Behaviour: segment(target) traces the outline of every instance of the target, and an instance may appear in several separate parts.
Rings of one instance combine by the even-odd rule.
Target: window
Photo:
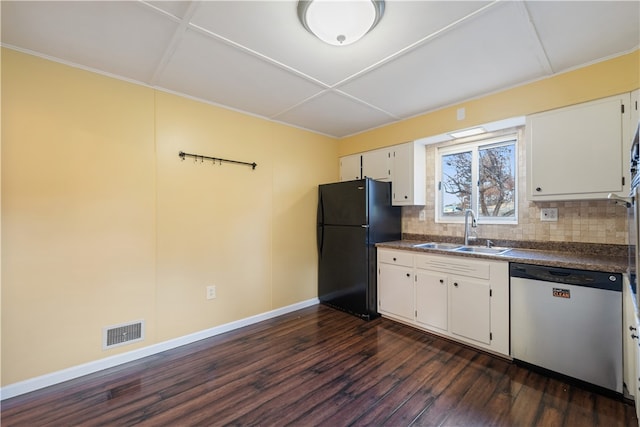
[[[517,139],[514,134],[507,137],[495,138],[439,148],[437,152],[437,167],[436,178],[437,198],[436,222],[463,222],[465,209],[472,209],[476,214],[480,223],[517,223],[516,147]]]

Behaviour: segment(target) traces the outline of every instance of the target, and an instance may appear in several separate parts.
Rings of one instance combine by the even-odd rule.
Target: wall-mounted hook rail
[[[207,160],[211,160],[215,164],[216,162],[220,162],[220,165],[223,162],[251,166],[254,171],[257,165],[255,162],[252,163],[233,160],[226,159],[207,156],[195,154],[187,153],[180,151],[179,156],[183,160],[185,160],[185,157],[193,157],[196,161],[199,159],[202,161]]]

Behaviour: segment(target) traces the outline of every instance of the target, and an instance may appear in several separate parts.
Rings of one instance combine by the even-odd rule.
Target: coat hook
[[[179,156],[183,162],[187,156],[194,157],[194,162],[198,163],[198,158],[202,164],[205,159],[212,161],[212,165],[216,165],[215,164],[218,160],[220,167],[224,161],[225,162],[244,165],[251,166],[254,171],[257,165],[256,163],[250,163],[233,160],[226,159],[207,156],[189,153],[187,153],[180,151]]]

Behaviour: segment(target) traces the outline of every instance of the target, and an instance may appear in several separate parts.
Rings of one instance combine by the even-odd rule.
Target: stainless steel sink
[[[511,248],[497,247],[468,246],[463,246],[453,250],[459,252],[463,252],[483,254],[496,255],[500,255],[505,253],[511,250]]]
[[[431,249],[446,250],[454,250],[462,247],[461,246],[460,244],[449,243],[445,243],[431,242],[430,243],[426,243],[413,245],[414,247],[419,248]]]
[[[433,249],[456,252],[464,252],[477,254],[496,255],[501,255],[511,250],[511,248],[499,247],[473,246],[464,246],[459,244],[451,243],[430,242],[428,243],[416,244],[412,247],[427,249]]]

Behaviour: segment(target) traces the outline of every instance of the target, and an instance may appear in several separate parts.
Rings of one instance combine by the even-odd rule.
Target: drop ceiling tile
[[[553,68],[557,72],[603,58],[619,54],[640,47],[640,1],[583,1],[543,2],[527,2],[527,8]]]
[[[321,87],[267,62],[260,58],[232,47],[197,31],[188,29],[165,67],[159,74],[156,80],[157,86],[243,111],[267,117],[284,110],[321,91]]]
[[[299,127],[336,137],[342,137],[354,134],[364,129],[369,129],[394,122],[396,119],[387,114],[358,102],[337,92],[328,91],[298,106],[273,118]]]
[[[291,121],[292,125],[339,137],[355,133],[438,108],[623,53],[640,46],[638,2],[544,1],[387,1],[385,16],[378,26],[361,41],[343,48],[326,45],[304,30],[297,18],[297,0],[235,1],[17,1],[0,1],[2,22],[1,33],[3,46],[13,47],[150,84],[256,115]]]
[[[177,24],[138,2],[22,2],[2,1],[2,43],[8,44],[81,65],[143,82],[148,82],[163,54],[166,46],[177,28]]]
[[[396,116],[404,118],[503,88],[540,77],[545,73],[544,60],[539,55],[540,47],[525,21],[521,6],[516,2],[505,2],[491,8],[399,58],[339,88],[345,92]]]
[[[387,1],[383,18],[376,28],[359,41],[349,46],[337,47],[323,43],[304,29],[297,17],[297,1],[218,1],[201,3],[191,19],[192,23],[224,38],[232,40],[277,62],[285,64],[303,74],[331,86],[373,65],[465,16],[483,7],[488,2],[470,1]]]
[[[177,18],[182,19],[189,8],[193,2],[191,1],[180,0],[178,1],[169,1],[163,0],[161,1],[151,1],[143,2],[149,4],[170,14]]]

